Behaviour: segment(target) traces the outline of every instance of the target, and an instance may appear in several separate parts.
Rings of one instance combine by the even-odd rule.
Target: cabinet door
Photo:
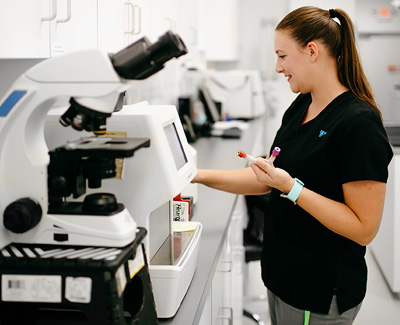
[[[214,277],[212,283],[212,325],[225,325],[232,324],[232,318],[233,316],[231,300],[231,288],[232,266],[232,250],[229,235],[229,230],[225,239]]]
[[[131,31],[129,24],[129,8],[130,4],[129,1],[123,0],[98,0],[98,48],[103,51],[113,53],[117,52],[129,44],[129,34]]]
[[[97,0],[87,0],[83,1],[79,0],[57,0],[57,14],[55,19],[51,21],[51,56],[56,56],[65,53],[84,49],[97,48]]]
[[[244,275],[243,273],[245,257],[245,249],[243,245],[243,232],[246,215],[247,214],[244,196],[240,195],[237,200],[232,216],[231,224],[229,228],[229,238],[232,249],[232,274],[230,288],[231,286],[231,303],[233,315],[233,324],[237,325],[242,324],[243,304],[243,287]]]
[[[150,9],[151,13],[151,40],[154,42],[163,34],[167,31],[170,30],[175,33],[176,33],[178,29],[179,17],[179,0],[171,0],[167,1],[163,0],[151,0],[151,5]]]
[[[0,58],[46,58],[50,56],[50,43],[49,20],[56,9],[51,5],[56,1],[48,0],[1,0],[0,5]]]
[[[178,26],[177,32],[180,36],[188,49],[188,55],[184,58],[186,59],[198,56],[198,0],[180,0],[179,6],[179,13]]]
[[[112,53],[117,52],[132,43],[145,36],[149,37],[150,31],[150,5],[149,0],[98,0],[98,46],[101,50]]]
[[[150,21],[151,13],[151,2],[154,0],[131,0],[132,6],[132,12],[130,16],[131,18],[130,22],[132,31],[130,34],[130,44],[140,39],[145,36],[151,40],[151,19]]]

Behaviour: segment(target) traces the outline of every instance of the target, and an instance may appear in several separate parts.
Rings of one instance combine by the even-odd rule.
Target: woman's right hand
[[[275,188],[279,190],[284,193],[289,193],[294,184],[294,180],[289,173],[282,169],[274,167],[273,164],[268,163],[266,159],[261,158],[257,158],[256,164],[250,164],[251,167],[256,176],[258,181],[264,185]]]

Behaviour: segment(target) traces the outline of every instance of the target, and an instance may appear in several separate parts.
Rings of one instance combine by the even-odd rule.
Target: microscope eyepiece
[[[160,70],[164,67],[164,63],[173,58],[177,58],[187,53],[187,49],[183,41],[178,35],[169,31],[161,36],[156,43],[152,44],[150,42],[146,37],[144,37],[112,56],[111,58],[114,68],[120,76],[126,79],[136,79],[138,80],[147,78]]]
[[[187,49],[181,38],[177,35],[171,32],[167,32],[158,39],[159,40],[148,48],[151,53],[153,58],[156,65],[161,65],[173,58],[177,58],[187,53]]]

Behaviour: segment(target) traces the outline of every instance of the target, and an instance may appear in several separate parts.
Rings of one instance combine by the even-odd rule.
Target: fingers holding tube
[[[275,167],[268,162],[268,160],[257,157],[256,164],[250,164],[253,171],[256,175],[258,181],[270,187],[276,188],[286,194],[288,190],[290,190],[293,185],[294,181],[292,177],[285,170]]]

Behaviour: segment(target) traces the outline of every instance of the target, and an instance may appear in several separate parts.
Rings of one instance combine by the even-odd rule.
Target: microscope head
[[[148,39],[144,37],[120,51],[110,57],[113,66],[118,75],[124,79],[139,80],[147,78],[164,68],[164,63],[173,58],[177,58],[187,53],[187,49],[181,38],[178,35],[168,31],[158,39],[157,43],[151,44]],[[125,91],[118,94],[114,94],[101,98],[71,98],[70,103],[70,107],[60,118],[60,123],[64,126],[70,126],[79,131],[85,130],[93,133],[99,135],[106,133],[106,119],[111,116],[112,112],[118,111],[122,108]]]

